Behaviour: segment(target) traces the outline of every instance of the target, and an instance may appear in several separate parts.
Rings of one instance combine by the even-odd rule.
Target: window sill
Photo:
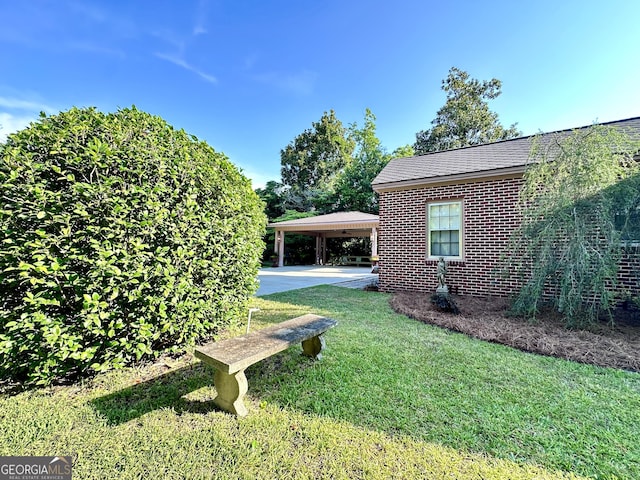
[[[465,261],[464,258],[458,257],[443,257],[447,265],[465,265]],[[440,258],[441,257],[430,257],[425,260],[425,264],[428,265],[437,265]]]

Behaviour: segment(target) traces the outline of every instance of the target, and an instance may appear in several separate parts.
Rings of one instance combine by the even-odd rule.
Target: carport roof
[[[355,229],[370,229],[379,225],[379,216],[356,211],[341,212],[280,222],[272,223],[268,224],[269,227],[284,231],[325,231]]]

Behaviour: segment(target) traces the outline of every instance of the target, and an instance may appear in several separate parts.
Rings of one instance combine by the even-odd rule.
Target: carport
[[[316,238],[315,263],[324,266],[327,262],[327,255],[326,242],[327,238],[337,238],[370,237],[371,241],[371,257],[377,257],[379,219],[377,215],[363,213],[356,211],[335,213],[269,224],[268,227],[275,229],[274,251],[278,256],[278,265],[283,268],[285,253],[285,233],[308,235]]]

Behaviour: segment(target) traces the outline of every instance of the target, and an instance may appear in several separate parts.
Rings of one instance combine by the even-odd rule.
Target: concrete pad
[[[274,268],[263,268],[259,270],[258,277],[260,284],[255,296],[261,296],[279,292],[309,287],[324,284],[342,285],[353,288],[362,288],[377,279],[378,274],[371,274],[371,267],[322,266],[287,266]]]

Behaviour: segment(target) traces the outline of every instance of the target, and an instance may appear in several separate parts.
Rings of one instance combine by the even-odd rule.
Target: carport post
[[[322,259],[323,265],[327,265],[327,242],[326,233],[322,233],[321,236],[321,241]]]
[[[321,265],[327,265],[326,244],[326,234],[322,232],[316,234],[316,247],[315,252],[316,264]]]
[[[317,233],[315,239],[315,264],[317,265],[321,265],[324,263],[321,254],[321,234]]]
[[[376,227],[372,227],[371,236],[371,256],[376,257],[374,256],[378,256],[378,234],[377,229]]]
[[[285,236],[285,232],[281,230],[276,230],[276,238],[278,257],[278,266],[283,268],[284,264],[284,250]]]

